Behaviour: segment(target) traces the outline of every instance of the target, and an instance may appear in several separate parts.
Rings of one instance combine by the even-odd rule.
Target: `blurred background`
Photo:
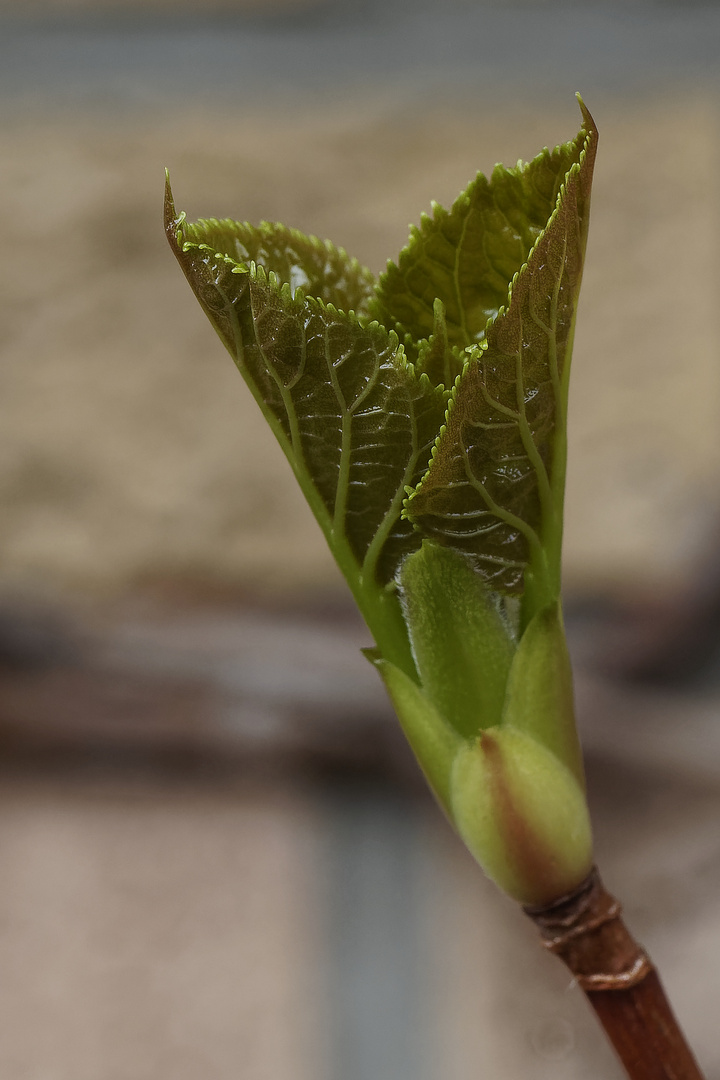
[[[433,198],[448,205],[473,175],[575,136],[580,120],[573,93],[580,89],[601,130],[588,258],[575,350],[567,511],[566,603],[600,866],[658,967],[710,1080],[720,1079],[720,828],[720,326],[718,319],[720,192],[720,3],[455,0],[0,0],[0,861],[0,1075],[6,1080],[231,1080],[618,1080],[621,1074],[578,993],[515,908],[495,893],[456,841],[423,789],[374,674],[358,652],[369,641],[279,450],[180,274],[161,233],[163,167],[170,167],[177,204],[190,215],[279,220],[334,241],[379,272]]]

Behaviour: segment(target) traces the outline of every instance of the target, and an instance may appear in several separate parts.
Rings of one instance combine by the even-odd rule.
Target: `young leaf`
[[[556,206],[520,272],[513,279],[507,305],[488,326],[484,342],[471,347],[465,368],[455,387],[446,423],[437,440],[428,472],[409,499],[406,513],[424,534],[474,555],[481,571],[493,589],[508,594],[528,593],[524,625],[537,610],[555,601],[559,595],[562,516],[566,451],[566,414],[569,365],[588,224],[589,199],[596,144],[596,127],[585,111],[585,128],[581,131],[579,156],[562,181]]]
[[[279,223],[261,222],[258,227],[230,220],[202,219],[195,223],[187,223],[184,218],[177,222],[182,231],[184,242],[205,245],[214,252],[222,252],[239,265],[247,267],[254,263],[277,275],[280,282],[289,284],[293,293],[299,286],[304,293],[344,311],[364,312],[374,292],[375,280],[371,272],[342,249]]]
[[[530,162],[510,169],[497,164],[489,180],[480,172],[448,211],[434,203],[432,216],[423,215],[420,226],[412,228],[410,241],[400,254],[397,264],[390,262],[380,279],[371,312],[384,326],[395,327],[402,341],[406,335],[416,342],[429,337],[434,331],[434,302],[438,297],[444,305],[449,345],[462,349],[483,339],[487,324],[507,302],[508,285],[527,259],[533,245],[544,230],[556,204],[561,187],[571,167],[579,161],[587,136],[583,129],[574,141],[542,152]]]
[[[540,902],[579,882],[592,858],[582,773],[573,727],[571,681],[558,600],[569,361],[585,243],[596,130],[583,105],[584,126],[576,140],[515,169],[496,168],[489,182],[479,175],[449,213],[437,207],[375,289],[371,275],[339,249],[279,225],[207,220],[191,225],[176,214],[168,184],[165,209],[168,240],[201,304],[238,365],[285,452],[378,645],[371,653],[426,776],[469,847],[504,888],[523,902]]]
[[[382,635],[367,605],[383,606],[377,590],[392,581],[402,558],[419,547],[421,538],[401,513],[407,486],[416,484],[428,466],[430,451],[445,414],[446,395],[409,364],[395,334],[337,308],[329,299],[361,300],[366,288],[366,274],[333,248],[293,233],[292,256],[275,246],[285,241],[282,227],[264,227],[255,237],[249,227],[212,221],[189,226],[175,212],[169,191],[166,200],[166,227],[170,243],[196,295],[248,383],[288,457],[299,482],[376,637]],[[261,253],[282,272],[304,277],[322,296],[310,297],[253,261],[237,261],[237,256]],[[407,650],[407,637],[398,607],[394,622],[401,628]],[[322,277],[328,264],[333,272]]]

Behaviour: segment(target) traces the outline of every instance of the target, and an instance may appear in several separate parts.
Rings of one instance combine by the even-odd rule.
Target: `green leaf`
[[[344,311],[364,312],[374,292],[375,279],[371,272],[328,241],[323,241],[278,223],[261,222],[259,227],[230,220],[204,219],[188,224],[182,215],[175,226],[181,230],[183,242],[204,245],[214,253],[222,253],[238,265],[248,268],[255,263],[276,274],[280,282],[289,284],[292,291],[300,287],[304,293]]]
[[[249,385],[289,459],[304,492],[374,633],[372,605],[386,608],[377,589],[391,582],[402,559],[420,546],[421,538],[401,512],[407,486],[416,484],[427,468],[432,445],[445,415],[446,395],[408,362],[395,334],[319,298],[310,296],[254,262],[237,262],[240,240],[244,252],[263,250],[276,267],[296,267],[301,254],[303,274],[326,296],[357,298],[364,288],[365,274],[350,262],[340,274],[341,257],[328,246],[308,240],[305,248],[295,232],[293,256],[285,261],[271,246],[267,228],[254,241],[247,227],[214,222],[189,226],[176,213],[168,194],[166,222],[169,241],[197,297]],[[332,286],[319,282],[320,252],[335,268]],[[394,622],[408,640],[398,607]]]
[[[504,889],[524,903],[543,903],[576,886],[592,865],[592,845],[572,708],[572,686],[559,603],[568,380],[578,292],[582,273],[597,130],[581,102],[584,122],[577,139],[512,170],[498,165],[489,181],[479,175],[448,212],[436,206],[376,286],[370,273],[338,248],[280,225],[203,220],[191,225],[175,211],[168,182],[165,207],[167,238],[200,303],[233,357],[284,451],[379,647],[371,653],[427,779],[473,853]]]
[[[487,324],[507,302],[508,285],[528,258],[528,254],[546,226],[570,168],[579,161],[587,137],[584,129],[574,141],[542,152],[530,162],[511,169],[497,164],[489,180],[480,172],[448,211],[434,203],[432,216],[422,215],[420,227],[413,227],[409,243],[400,255],[397,264],[390,262],[377,287],[377,297],[370,307],[374,316],[386,326],[396,328],[402,341],[406,334],[416,342],[429,337],[434,331],[433,303],[439,297],[446,311],[448,343],[462,349],[483,339]]]
[[[423,689],[443,718],[465,738],[475,737],[482,728],[496,725],[501,722],[507,682],[516,646],[510,626],[496,594],[491,594],[469,558],[450,549],[425,540],[420,551],[405,560],[400,573],[403,607],[417,668]]]
[[[407,503],[406,513],[424,534],[476,556],[478,568],[492,588],[509,595],[527,593],[522,625],[526,625],[535,612],[558,599],[560,583],[560,558],[566,454],[566,418],[569,365],[587,232],[590,191],[596,144],[596,128],[585,110],[585,126],[572,147],[579,148],[578,159],[561,178],[557,203],[524,264],[512,282],[507,305],[488,326],[484,341],[470,347],[465,368],[453,391],[446,423],[438,438],[429,470]],[[549,159],[564,164],[565,156],[556,151]]]

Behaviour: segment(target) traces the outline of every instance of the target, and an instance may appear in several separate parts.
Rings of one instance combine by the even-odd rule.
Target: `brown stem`
[[[672,1011],[652,962],[632,937],[622,920],[620,904],[606,891],[594,868],[586,881],[573,893],[545,907],[524,909],[540,930],[545,946],[563,960],[588,998],[631,1080],[703,1080],[700,1070]]]

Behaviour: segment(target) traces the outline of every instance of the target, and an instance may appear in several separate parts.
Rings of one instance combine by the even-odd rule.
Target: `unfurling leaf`
[[[372,607],[395,608],[390,621],[402,626],[397,598],[377,598],[372,591],[392,581],[403,558],[420,547],[421,537],[401,512],[407,488],[416,484],[426,470],[432,445],[445,415],[446,395],[408,362],[395,334],[334,305],[364,300],[368,273],[331,246],[293,232],[291,256],[282,247],[283,227],[265,226],[255,232],[248,226],[210,221],[189,226],[175,213],[169,188],[166,197],[166,227],[169,239],[193,289],[252,390],[291,463],[300,484],[369,623],[373,623]],[[311,296],[277,276],[280,272],[315,289],[319,296]],[[270,271],[248,258],[264,251]],[[402,631],[407,658],[407,635]],[[323,279],[322,267],[331,269]],[[412,670],[412,661],[401,665]]]
[[[176,224],[180,227],[184,243],[197,245],[213,253],[223,253],[237,265],[249,267],[251,263],[262,266],[267,273],[275,273],[280,283],[288,283],[293,291],[299,287],[304,293],[344,311],[365,312],[374,293],[375,279],[369,270],[328,241],[323,242],[282,224],[265,222],[255,226],[230,220],[202,219],[195,223],[188,223],[181,214]]]
[[[189,225],[175,210],[168,184],[164,211],[168,239],[197,297],[234,359],[282,447],[378,645],[367,653],[383,678],[411,747],[442,806],[490,876],[522,903],[542,903],[579,884],[593,861],[582,766],[574,725],[571,678],[559,600],[569,365],[585,246],[597,130],[583,105],[583,125],[576,139],[511,170],[498,165],[489,181],[479,174],[449,211],[435,206],[379,281],[341,250],[284,226],[205,220]]]
[[[419,547],[420,538],[400,512],[406,486],[416,483],[426,469],[431,447],[445,413],[445,396],[407,362],[396,335],[376,323],[362,324],[356,315],[282,282],[277,273],[251,262],[236,262],[230,252],[239,253],[238,230],[213,223],[188,227],[179,221],[175,241],[178,257],[206,310],[275,427],[305,492],[322,505],[324,527],[331,540],[345,539],[362,570],[384,583],[391,580],[402,558]],[[338,252],[328,258],[336,279],[331,287],[317,279],[317,265],[309,258],[291,271],[328,296],[360,299],[366,276],[349,265],[347,274],[338,273]],[[262,245],[245,235],[241,251],[257,251]],[[320,245],[308,239],[304,251],[314,257]],[[271,259],[275,267],[284,264],[280,254]],[[296,252],[302,248],[295,233]]]
[[[479,173],[448,211],[434,203],[432,216],[423,215],[420,226],[412,229],[409,243],[381,277],[371,311],[380,322],[416,342],[428,337],[434,331],[433,304],[438,297],[444,306],[449,344],[463,349],[483,339],[488,321],[507,303],[508,285],[527,259],[529,252],[547,225],[568,172],[580,159],[586,136],[584,129],[575,141],[544,151],[530,162],[510,169],[497,164],[490,179]]]
[[[407,514],[425,535],[474,555],[479,569],[493,590],[518,595],[529,585],[533,602],[524,621],[559,596],[560,554],[566,449],[566,417],[569,364],[587,232],[590,190],[596,145],[596,129],[585,112],[586,126],[565,154],[542,156],[537,161],[576,159],[560,179],[557,203],[523,266],[512,281],[506,305],[488,325],[483,340],[468,349],[464,370],[454,389],[446,423],[436,443],[429,471],[407,503]],[[526,171],[533,175],[533,162]]]
[[[497,166],[490,181],[479,175],[448,212],[436,206],[433,218],[425,217],[398,260],[375,286],[371,274],[341,250],[281,225],[205,220],[190,224],[176,214],[168,186],[165,227],[171,244],[198,298],[249,384],[281,444],[344,572],[358,596],[358,582],[388,584],[425,535],[473,555],[476,568],[496,592],[537,595],[524,620],[557,597],[564,475],[567,370],[585,241],[596,128],[584,109],[584,126],[575,140],[513,169]]]

